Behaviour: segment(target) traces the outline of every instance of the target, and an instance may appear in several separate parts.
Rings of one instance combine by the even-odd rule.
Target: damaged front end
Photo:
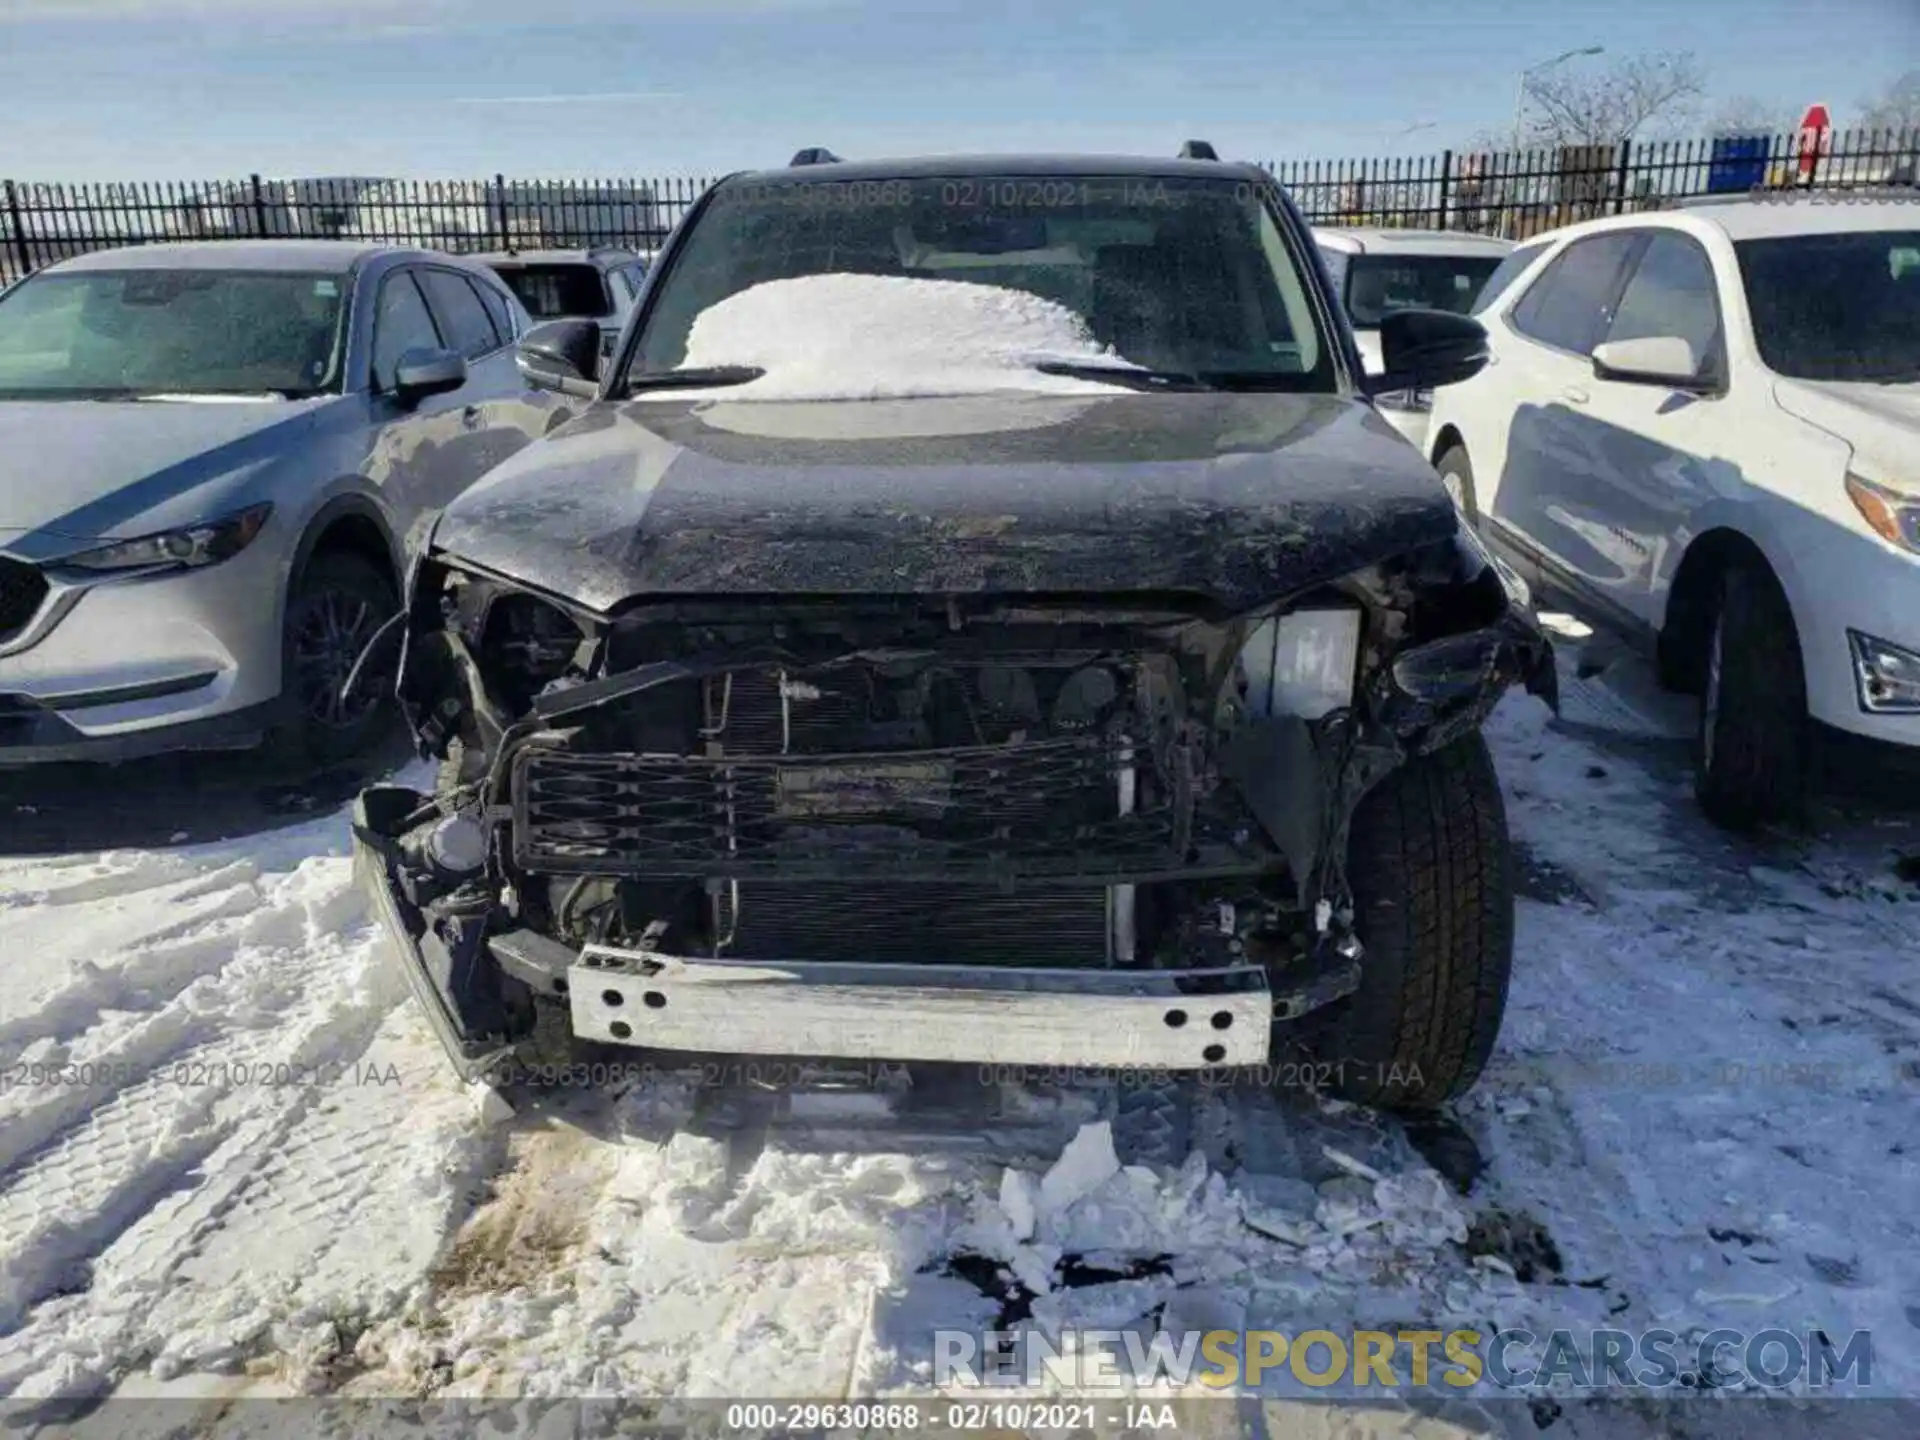
[[[1128,594],[637,600],[613,615],[590,612],[439,554],[422,562],[411,584],[401,695],[423,753],[447,758],[437,794],[375,786],[356,806],[356,855],[435,1029],[467,1079],[547,1036],[653,1048],[847,1058],[1195,1068],[1265,1062],[1272,1029],[1352,993],[1364,962],[1346,870],[1348,824],[1359,799],[1397,766],[1473,731],[1511,683],[1554,700],[1552,658],[1519,586],[1464,529],[1453,539],[1234,616],[1188,597]]]

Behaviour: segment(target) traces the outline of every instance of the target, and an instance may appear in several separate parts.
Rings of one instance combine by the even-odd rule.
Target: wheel
[[[1724,569],[1707,637],[1696,761],[1696,795],[1707,816],[1727,828],[1748,829],[1771,822],[1796,823],[1804,814],[1809,729],[1803,666],[1797,633],[1787,598],[1772,573],[1759,561],[1741,559]]]
[[[1436,465],[1443,485],[1469,523],[1476,528],[1481,524],[1471,463],[1464,445],[1454,443],[1443,452]]]
[[[1430,1111],[1470,1089],[1485,1067],[1503,1018],[1513,955],[1514,899],[1509,839],[1503,802],[1486,741],[1477,731],[1432,754],[1415,758],[1370,791],[1356,810],[1350,830],[1348,872],[1356,907],[1356,928],[1364,947],[1360,989],[1310,1022],[1302,1045],[1341,1098],[1403,1111]]]
[[[283,698],[288,714],[276,738],[276,749],[288,758],[323,764],[359,754],[380,735],[391,716],[390,694],[394,678],[394,657],[389,651],[362,670],[351,696],[342,694],[347,680],[374,632],[394,613],[398,603],[392,584],[380,570],[357,555],[337,552],[314,555],[301,573],[288,599],[283,635]]]

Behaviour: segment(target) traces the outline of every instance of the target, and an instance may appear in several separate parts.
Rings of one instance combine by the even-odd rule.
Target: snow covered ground
[[[618,1095],[563,1095],[490,1126],[448,1073],[352,884],[337,790],[312,805],[214,803],[161,825],[128,789],[82,818],[15,781],[1,795],[0,886],[0,1394],[25,1399],[112,1395],[843,1396],[923,1390],[938,1327],[1230,1329],[1477,1324],[1872,1331],[1876,1391],[1920,1398],[1920,826],[1899,818],[1837,817],[1813,840],[1732,841],[1696,818],[1675,716],[1628,663],[1583,680],[1578,646],[1565,646],[1566,717],[1516,696],[1490,730],[1525,860],[1513,1000],[1490,1074],[1451,1121],[1412,1128],[1368,1112],[1244,1089],[982,1084],[971,1070],[918,1072],[908,1087],[762,1087],[746,1060],[655,1080]],[[1749,1416],[1701,1401],[1682,1423],[1633,1411],[1563,1412],[1546,1404],[1462,1410],[1440,1434],[1768,1433]],[[1843,1433],[1899,1433],[1898,1417],[1856,1405]],[[1312,1394],[1280,1371],[1273,1396]]]

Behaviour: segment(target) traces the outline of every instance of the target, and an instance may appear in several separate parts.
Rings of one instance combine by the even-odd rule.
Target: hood
[[[1910,484],[1920,487],[1920,469],[1913,458],[1920,441],[1920,383],[1880,384],[1865,382],[1815,381],[1780,379],[1774,385],[1775,398],[1785,411],[1838,437],[1882,472]]]
[[[494,471],[445,509],[434,536],[435,548],[602,612],[639,596],[1160,592],[1198,595],[1240,610],[1454,533],[1458,518],[1432,470],[1366,405],[1341,395],[1121,394],[1111,397],[986,396],[794,403],[645,399],[601,405]]]
[[[0,545],[18,545],[33,538],[47,542],[27,549],[58,548],[56,542],[134,537],[171,522],[164,507],[202,485],[264,460],[295,441],[327,397],[298,401],[0,401]]]

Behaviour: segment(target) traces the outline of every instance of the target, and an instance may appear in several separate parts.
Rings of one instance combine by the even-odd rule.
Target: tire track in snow
[[[26,1093],[0,1130],[0,1331],[17,1328],[43,1300],[68,1312],[80,1307],[58,1296],[99,1279],[102,1262],[126,1285],[182,1273],[261,1167],[296,1165],[301,1149],[288,1143],[325,1098],[312,1084],[252,1085],[251,1074],[278,1064],[283,1078],[360,1057],[404,992],[387,967],[344,861],[317,858],[261,881],[244,880],[256,903],[237,913],[230,897],[217,898],[214,918],[168,922],[179,939],[135,951],[122,966],[96,965],[56,992],[48,1032],[80,1028],[93,1001],[105,1008],[135,991],[154,999],[166,981],[203,971],[131,1025],[106,1021],[85,1030],[67,1058],[133,1077],[125,1087],[44,1086]],[[331,1153],[309,1166],[298,1187],[307,1206],[347,1203],[354,1174],[378,1168],[379,1135],[328,1120],[322,1136],[342,1130],[354,1154]],[[19,1380],[62,1354],[62,1336],[20,1333],[1,1345],[0,1369]],[[189,895],[215,894],[244,868],[228,865],[187,881]],[[180,879],[177,866],[135,867],[132,877]],[[388,1131],[407,1121],[403,1104],[382,1115]],[[56,1331],[85,1330],[66,1313]]]
[[[200,935],[137,957],[128,965],[93,965],[55,997],[63,1020],[79,1026],[76,1016],[96,1001],[101,1010],[122,1008],[115,1000],[129,999],[124,983],[130,968],[143,989],[170,978],[181,986],[154,1009],[80,1031],[80,1044],[32,1062],[49,1067],[37,1081],[32,1066],[10,1096],[0,1096],[0,1185],[12,1168],[98,1106],[114,1084],[204,1075],[210,1057],[195,1052],[214,1045],[237,1024],[242,1032],[269,1023],[280,1008],[293,1003],[317,979],[311,946],[358,910],[352,893],[306,900],[295,886],[297,874],[272,885],[250,888],[254,902],[235,922],[206,925]],[[277,906],[288,905],[288,891],[299,919],[293,929]],[[290,989],[287,974],[298,973]]]

